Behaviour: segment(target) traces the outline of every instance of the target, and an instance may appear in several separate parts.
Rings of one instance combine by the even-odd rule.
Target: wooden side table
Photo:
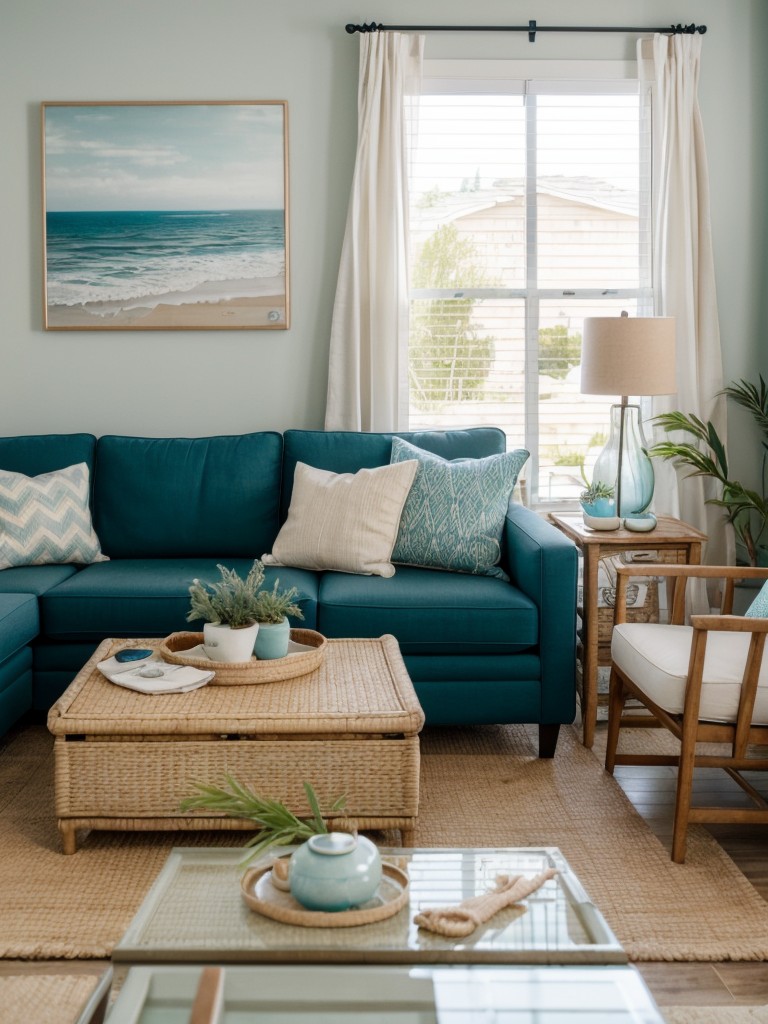
[[[700,564],[702,543],[707,540],[707,535],[692,526],[672,517],[659,516],[657,528],[647,533],[638,533],[622,529],[611,531],[595,531],[585,526],[581,513],[561,514],[550,513],[549,520],[576,544],[583,556],[583,584],[581,613],[583,634],[578,650],[582,674],[582,696],[583,744],[590,749],[593,745],[597,711],[597,686],[598,666],[610,664],[609,653],[601,654],[599,646],[598,599],[598,567],[601,557],[627,551],[653,551],[659,553],[658,562],[682,564]]]

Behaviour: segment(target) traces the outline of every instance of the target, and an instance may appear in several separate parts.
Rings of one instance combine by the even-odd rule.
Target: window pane
[[[421,299],[413,301],[411,310],[410,407],[410,428],[494,425],[506,430],[509,447],[521,447],[524,442],[525,339],[524,334],[525,314],[523,301],[506,299]]]
[[[427,96],[422,98],[419,110],[418,145],[410,180],[413,287],[473,288],[478,287],[522,287],[525,279],[524,110],[521,96]],[[432,266],[429,274],[422,265],[424,244],[442,251],[431,253]],[[456,233],[464,240],[458,244]]]
[[[573,500],[591,479],[595,460],[606,442],[610,418],[610,405],[621,399],[617,396],[581,395],[580,390],[580,357],[584,318],[594,316],[619,316],[624,309],[633,317],[637,312],[637,300],[608,301],[568,300],[544,300],[540,303],[538,375],[539,468],[538,477],[538,497],[541,502]]]
[[[552,96],[536,97],[538,256],[538,287],[543,288],[636,288],[645,283],[640,278],[648,262],[648,238],[642,238],[639,213],[640,161],[639,99],[638,95]]]

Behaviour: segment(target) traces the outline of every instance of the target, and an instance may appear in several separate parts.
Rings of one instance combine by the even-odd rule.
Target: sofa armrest
[[[535,603],[539,610],[539,640],[542,680],[541,723],[571,721],[575,713],[576,615],[578,559],[576,545],[559,530],[535,512],[511,500],[506,516],[504,531],[504,564],[512,582]]]

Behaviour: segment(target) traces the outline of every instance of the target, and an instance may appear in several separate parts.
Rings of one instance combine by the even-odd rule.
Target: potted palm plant
[[[720,391],[749,412],[760,430],[762,451],[760,473],[761,489],[757,491],[732,478],[724,444],[711,421],[704,422],[694,415],[675,411],[654,418],[669,433],[680,432],[692,439],[683,441],[665,440],[649,448],[649,456],[673,460],[675,464],[691,467],[693,476],[707,476],[721,483],[721,496],[707,501],[723,508],[727,519],[733,526],[737,542],[737,561],[750,565],[768,565],[768,498],[766,494],[766,458],[768,454],[768,388],[761,374],[758,386],[742,379]]]
[[[286,656],[290,637],[290,625],[287,615],[303,620],[303,613],[296,602],[300,592],[295,586],[284,590],[279,587],[279,579],[276,579],[271,590],[262,588],[256,596],[254,607],[255,618],[259,625],[255,646],[255,655],[261,659],[274,659]]]
[[[251,659],[259,629],[257,598],[265,577],[262,562],[257,559],[244,579],[237,572],[222,565],[217,566],[221,579],[210,584],[195,579],[189,588],[190,606],[187,621],[204,620],[204,636],[203,645],[207,655],[213,660],[223,662],[243,662]]]

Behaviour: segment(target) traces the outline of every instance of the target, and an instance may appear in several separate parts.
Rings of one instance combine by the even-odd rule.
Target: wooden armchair
[[[768,742],[768,659],[763,666],[763,650],[768,632],[768,619],[732,615],[734,583],[741,579],[768,579],[768,569],[758,568],[675,565],[631,565],[618,568],[615,625],[613,630],[606,768],[612,774],[615,765],[677,765],[678,774],[671,860],[683,863],[688,823],[768,823],[768,803],[740,773],[746,770],[768,770],[768,757],[748,756],[748,745]],[[666,577],[670,585],[671,611],[669,624],[626,622],[626,596],[628,579],[645,576]],[[703,766],[723,768],[755,802],[756,808],[690,807],[694,768]],[[650,726],[667,728],[680,742],[679,755],[616,754],[621,727]],[[693,615],[689,626],[684,624],[687,580],[694,578],[724,580],[721,614]],[[697,742],[727,743],[731,749],[716,754],[697,753]],[[628,698],[636,698],[650,714],[624,712]]]

